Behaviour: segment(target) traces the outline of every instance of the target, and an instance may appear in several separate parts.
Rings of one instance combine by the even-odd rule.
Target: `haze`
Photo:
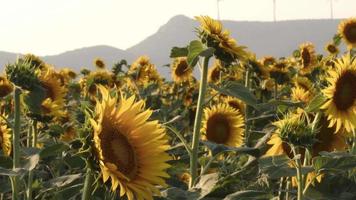
[[[1,0],[0,5],[0,51],[23,53],[31,52],[41,56],[57,54],[65,51],[83,47],[103,44],[125,49],[130,47],[154,33],[173,16],[181,14],[191,17],[198,15],[208,15],[217,18],[217,0],[99,0],[10,0]],[[220,18],[241,21],[273,21],[273,0],[220,0]],[[331,18],[330,0],[276,0],[277,6],[276,14],[277,20]],[[333,0],[334,9],[333,14],[334,18],[344,18],[355,16],[356,0]]]

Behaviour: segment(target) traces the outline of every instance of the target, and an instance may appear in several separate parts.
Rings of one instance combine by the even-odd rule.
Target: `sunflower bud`
[[[5,70],[7,77],[8,81],[9,80],[16,85],[22,88],[23,89],[30,90],[36,86],[39,85],[39,80],[37,75],[39,72],[38,68],[30,64],[32,63],[27,60],[19,59],[13,64],[9,64],[5,66]]]
[[[289,114],[285,116],[285,118],[281,120],[274,123],[278,128],[278,133],[281,139],[286,142],[295,146],[299,146],[310,147],[316,142],[315,136],[317,131],[313,129],[312,125],[307,124],[305,117],[304,117],[299,114]]]

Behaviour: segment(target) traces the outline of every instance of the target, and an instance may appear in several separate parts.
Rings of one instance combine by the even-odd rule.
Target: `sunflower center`
[[[137,161],[136,159],[134,147],[133,147],[125,136],[118,132],[114,132],[110,134],[102,134],[105,135],[101,140],[102,140],[102,145],[103,155],[106,162],[114,163],[117,167],[118,172],[119,171],[126,176],[131,179],[135,177],[137,173]]]
[[[351,24],[347,24],[344,30],[344,34],[347,40],[352,43],[356,43],[356,24],[354,23],[349,23]]]
[[[52,101],[55,100],[55,92],[54,92],[52,87],[45,83],[42,83],[42,87],[44,88],[45,92],[45,99],[48,98],[50,98]]]
[[[188,69],[188,66],[186,62],[184,61],[185,62],[180,62],[177,67],[175,71],[176,75],[179,76],[183,76]]]
[[[216,69],[213,69],[213,70],[210,77],[211,81],[215,82],[219,80],[220,76],[220,71],[217,67]]]
[[[231,100],[233,101],[230,101],[228,102],[229,106],[233,108],[238,110],[240,113],[242,109],[241,108],[238,102]]]
[[[304,67],[308,67],[311,61],[311,56],[308,50],[309,49],[304,48],[302,51],[302,55],[300,56],[302,56],[303,64]]]
[[[337,52],[337,48],[333,45],[328,45],[327,48],[330,53],[336,53]]]
[[[225,116],[221,114],[216,114],[209,118],[207,124],[207,132],[206,130],[207,139],[216,143],[221,144],[225,143],[228,139],[230,134],[230,126],[229,121],[226,116]]]
[[[346,71],[339,79],[336,83],[336,89],[333,98],[333,100],[337,108],[338,109],[343,111],[348,109],[353,106],[356,99],[356,91],[354,87],[356,84],[356,74],[352,72],[348,71]]]

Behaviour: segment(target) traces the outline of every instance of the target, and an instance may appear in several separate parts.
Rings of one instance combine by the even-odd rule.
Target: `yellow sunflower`
[[[106,70],[99,70],[97,71],[93,71],[91,72],[85,77],[81,80],[80,81],[81,87],[85,89],[83,90],[86,91],[92,96],[95,96],[97,91],[96,85],[100,84],[110,88],[114,86],[113,82],[113,78],[112,73]]]
[[[276,63],[276,59],[274,57],[270,56],[267,56],[263,57],[260,61],[261,64],[267,67],[274,65]]]
[[[309,91],[313,91],[314,90],[313,83],[306,77],[298,76],[294,78],[293,81],[295,87],[300,87],[304,89],[305,90]]]
[[[337,46],[336,45],[332,43],[328,43],[325,47],[325,50],[331,55],[337,55],[339,52],[339,50]]]
[[[289,68],[287,64],[288,64],[285,60],[281,60],[277,62],[270,68],[267,69],[269,69],[270,77],[274,79],[277,84],[282,84],[288,81],[289,80],[288,71],[289,73]]]
[[[300,51],[302,64],[300,69],[299,72],[303,75],[310,74],[313,70],[317,61],[317,58],[315,52],[315,48],[313,44],[308,42],[303,44],[299,46]]]
[[[356,47],[356,18],[350,18],[345,20],[344,20],[340,23],[338,28],[338,32],[342,37],[342,38],[350,49]]]
[[[99,69],[104,69],[106,66],[104,61],[100,58],[95,58],[94,61],[94,65]]]
[[[246,47],[238,46],[235,39],[231,38],[229,30],[223,30],[222,24],[218,21],[213,19],[208,16],[198,16],[194,18],[201,23],[201,25],[199,30],[199,34],[202,40],[206,42],[209,47],[213,47],[216,50],[214,54],[220,59],[225,60],[231,62],[237,58],[242,59],[248,55],[243,49]]]
[[[350,55],[347,55],[342,58],[338,59],[335,63],[335,69],[329,71],[328,77],[325,79],[329,82],[329,86],[326,89],[322,90],[324,94],[328,99],[327,102],[320,108],[324,109],[330,123],[329,125],[330,127],[336,125],[336,132],[338,132],[342,126],[345,128],[347,132],[351,132],[356,126],[356,92],[355,88],[356,82],[356,63],[355,59],[351,60]]]
[[[178,57],[180,58],[175,58],[171,66],[172,68],[172,78],[174,82],[179,83],[187,81],[191,78],[193,70],[192,69],[188,64],[187,62],[187,58],[185,57]]]
[[[134,81],[138,83],[136,84],[142,85],[146,84],[152,81],[157,83],[160,84],[162,83],[162,79],[159,74],[155,66],[155,65],[150,62],[150,58],[147,56],[140,56],[137,60],[133,62],[130,68],[128,73],[133,76]]]
[[[210,83],[214,83],[219,81],[223,70],[222,66],[221,61],[217,60],[215,60],[213,65],[208,71],[208,82]]]
[[[293,101],[300,102],[308,103],[313,97],[312,93],[310,92],[312,91],[306,90],[304,88],[297,86],[295,87],[293,87],[291,93],[291,98]]]
[[[223,144],[232,147],[237,147],[242,145],[244,141],[244,121],[243,117],[238,110],[231,107],[226,103],[222,103],[212,107],[204,109],[204,118],[203,123],[202,121],[203,126],[201,131],[204,133],[203,140],[207,140],[219,144]]]
[[[157,121],[147,121],[153,112],[150,110],[144,110],[144,101],[135,102],[135,96],[129,98],[121,97],[117,106],[118,97],[110,97],[108,90],[102,86],[98,86],[103,99],[97,101],[95,110],[96,116],[91,121],[94,131],[94,144],[102,173],[103,181],[106,182],[111,178],[112,190],[115,191],[119,186],[120,196],[126,195],[129,200],[140,199],[153,199],[152,194],[160,194],[159,190],[155,187],[157,185],[166,186],[164,179],[170,176],[164,171],[171,166],[166,163],[170,159],[169,155],[165,152],[169,148],[168,141],[165,131]]]
[[[0,98],[4,97],[8,95],[12,92],[14,88],[12,83],[5,77],[4,76],[0,76]]]
[[[7,127],[7,124],[5,120],[4,121],[4,117],[7,118],[7,116],[0,116],[0,144],[4,155],[9,156],[11,153],[12,148],[11,139],[11,129]]]
[[[53,69],[48,68],[46,71],[42,71],[39,77],[40,82],[45,91],[45,98],[43,102],[42,103],[42,111],[46,114],[51,115],[57,117],[63,116],[64,114],[63,109],[65,101],[65,96],[67,91],[65,87],[61,84],[61,82]]]
[[[224,98],[223,97],[223,102],[227,103],[229,106],[237,110],[242,114],[245,113],[245,108],[246,106],[244,102],[243,102],[239,99],[229,96]]]

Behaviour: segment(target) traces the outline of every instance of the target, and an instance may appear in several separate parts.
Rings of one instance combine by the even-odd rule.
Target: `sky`
[[[136,44],[155,32],[171,18],[176,15],[181,14],[191,17],[199,15],[208,15],[217,19],[217,0],[30,0],[0,0],[0,51],[20,53],[33,53],[40,56],[58,54],[70,50],[97,45],[110,45],[124,50]],[[220,18],[239,21],[273,21],[273,0],[219,0]],[[276,0],[276,16],[277,20],[330,18],[330,0]],[[356,17],[356,0],[332,0],[334,8],[334,18]]]

